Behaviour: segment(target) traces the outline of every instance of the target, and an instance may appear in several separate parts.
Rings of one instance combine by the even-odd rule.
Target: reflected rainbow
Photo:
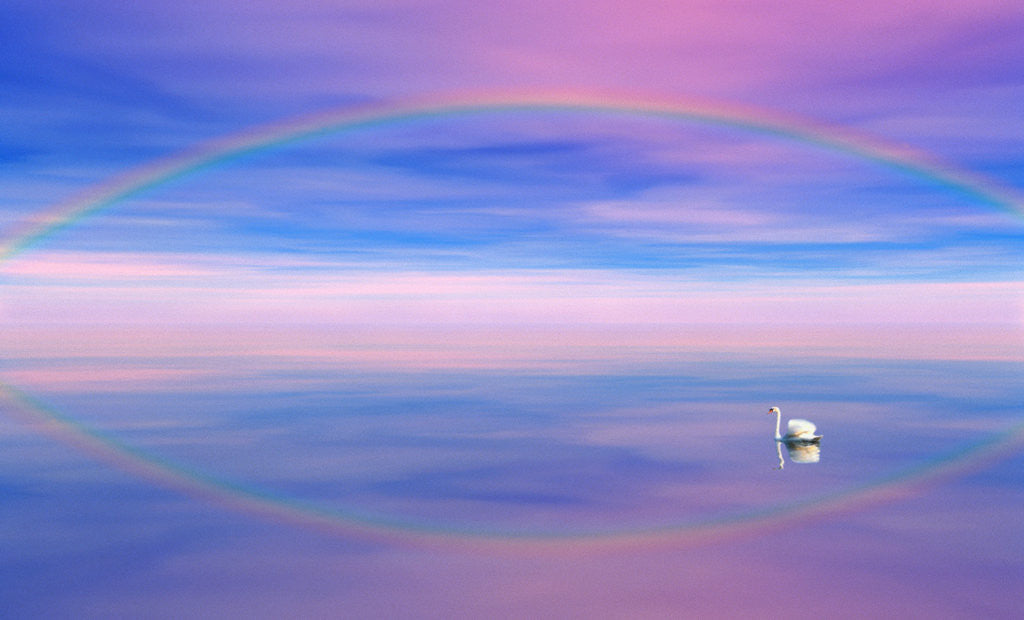
[[[809,497],[760,509],[694,522],[632,530],[559,533],[470,530],[438,527],[394,519],[370,518],[322,507],[258,487],[243,485],[149,455],[81,424],[18,388],[0,382],[0,403],[7,412],[35,430],[73,447],[100,461],[144,479],[235,511],[331,534],[373,540],[387,544],[397,543],[446,548],[458,547],[531,553],[601,552],[669,546],[680,547],[711,544],[725,540],[764,533],[814,519],[907,497],[923,486],[975,470],[1013,454],[1024,445],[1024,422],[986,437],[982,441],[939,456],[934,459],[826,496]]]

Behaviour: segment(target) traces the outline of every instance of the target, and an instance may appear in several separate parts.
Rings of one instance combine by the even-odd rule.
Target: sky
[[[678,328],[699,325],[958,325],[961,335],[945,355],[1007,357],[990,346],[991,330],[1021,333],[1020,255],[1024,226],[1020,29],[1024,14],[1014,2],[980,2],[954,7],[917,2],[871,3],[839,10],[809,2],[592,3],[512,2],[494,8],[459,2],[314,2],[282,9],[278,3],[215,1],[198,6],[176,3],[6,3],[4,29],[1,238],[10,249],[32,231],[66,219],[74,222],[0,262],[5,337],[67,325],[195,328],[202,325],[304,326],[642,325]],[[65,216],[67,205],[180,155],[205,149],[207,162],[79,218]],[[217,156],[218,144],[243,143],[261,130],[352,111],[368,112],[376,122],[326,125],[321,133]],[[711,113],[656,115],[624,102],[653,102],[675,109]],[[531,109],[528,103],[555,95],[562,107]],[[450,111],[485,97],[504,105]],[[609,102],[606,109],[579,109],[574,102]],[[863,147],[892,154],[887,162],[865,155]],[[447,113],[416,113],[431,104]]]

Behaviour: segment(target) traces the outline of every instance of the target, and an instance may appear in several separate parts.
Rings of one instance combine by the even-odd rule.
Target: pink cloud
[[[240,326],[312,324],[332,325],[361,324],[438,326],[547,324],[568,325],[687,325],[695,324],[832,325],[855,324],[1021,324],[1024,285],[1012,282],[857,284],[788,281],[720,283],[668,278],[663,274],[613,273],[585,270],[542,270],[513,272],[437,273],[431,272],[317,271],[288,275],[274,272],[274,258],[248,264],[238,256],[224,262],[157,262],[143,255],[137,260],[122,255],[117,259],[61,259],[15,265],[17,275],[60,277],[60,282],[33,281],[7,286],[0,311],[10,325],[77,325],[100,324],[159,325],[230,324]]]
[[[4,273],[14,276],[26,276],[51,279],[55,278],[79,280],[105,280],[127,278],[142,278],[191,277],[212,275],[212,269],[197,264],[194,259],[190,260],[157,254],[137,254],[90,252],[69,252],[51,251],[43,253],[34,254],[27,259],[14,259],[5,263],[2,268]]]

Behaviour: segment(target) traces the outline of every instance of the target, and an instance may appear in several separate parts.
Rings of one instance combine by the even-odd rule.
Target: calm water
[[[272,370],[137,384],[49,384],[44,380],[3,388],[0,444],[0,596],[6,617],[285,615],[369,617],[735,616],[754,617],[1018,617],[1024,606],[1024,474],[1021,432],[1024,377],[1020,363],[793,360],[754,361],[710,356],[630,370],[507,370],[374,372],[336,369]],[[824,435],[817,463],[779,462],[770,405],[788,417],[808,417]]]

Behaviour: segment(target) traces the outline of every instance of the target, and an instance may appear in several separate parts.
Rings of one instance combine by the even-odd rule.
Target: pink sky
[[[0,333],[0,345],[9,357],[66,360],[22,365],[4,372],[13,381],[67,388],[106,387],[223,380],[273,368],[369,368],[399,370],[450,368],[545,368],[563,370],[649,364],[710,354],[855,357],[897,359],[1024,359],[1024,285],[1014,282],[912,282],[863,284],[810,281],[731,284],[667,279],[655,273],[572,270],[452,273],[329,270],[277,276],[267,265],[285,266],[298,259],[201,256],[41,253],[6,264],[7,274],[32,280],[6,287],[0,317],[9,328]],[[154,358],[189,359],[181,362],[152,362]]]
[[[3,267],[8,275],[26,278],[7,287],[0,303],[0,316],[11,325],[134,325],[163,324],[170,328],[225,322],[240,326],[381,324],[422,326],[551,324],[596,325],[657,325],[728,324],[815,325],[866,324],[899,325],[959,324],[1019,327],[1024,321],[1024,284],[1013,282],[903,282],[804,281],[790,277],[773,281],[729,283],[687,278],[668,278],[656,271],[609,272],[585,269],[448,272],[346,270],[346,266],[282,275],[274,272],[286,267],[319,265],[313,260],[251,256],[183,256],[151,254],[44,252],[18,258]]]

